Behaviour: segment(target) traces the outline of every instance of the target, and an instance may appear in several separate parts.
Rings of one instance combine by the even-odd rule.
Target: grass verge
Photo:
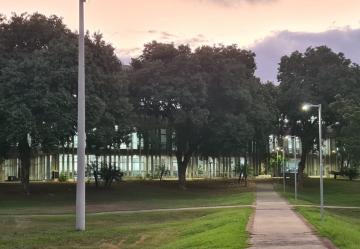
[[[231,180],[214,180],[210,181],[200,180],[198,181],[189,181],[187,191],[180,190],[175,181],[167,181],[160,183],[157,181],[127,181],[114,185],[111,189],[97,188],[90,184],[86,188],[87,213],[125,210],[156,209],[161,208],[170,208],[223,205],[233,205],[252,204],[255,198],[254,189],[254,184],[250,184],[250,187],[244,187]],[[58,184],[60,183],[33,183],[31,186],[31,196],[23,195],[20,184],[0,184],[0,215],[23,214],[74,214],[76,185],[72,183]]]
[[[360,244],[360,210],[329,210],[325,211],[324,221],[320,221],[319,209],[315,208],[309,208],[299,207],[295,209],[306,218],[316,229],[320,235],[326,237],[332,241],[338,248],[345,249],[358,249]]]
[[[303,207],[296,207],[296,209],[300,214],[304,216],[306,220],[314,226],[320,235],[325,237],[332,241],[336,246],[342,249],[358,249],[360,244],[360,210],[356,209],[325,209],[324,221],[320,221],[320,213],[319,208]],[[331,179],[324,179],[324,205],[360,207],[360,181],[335,180]],[[287,193],[282,193],[282,187],[277,188],[280,193],[288,199],[291,204],[304,204],[319,205],[319,179],[307,179],[304,183],[304,188],[299,189],[297,202],[294,198],[293,189],[294,188],[287,186]]]
[[[74,217],[66,215],[58,216],[7,216],[1,217],[0,226],[0,248],[10,249],[15,248],[29,249],[36,248],[64,248],[68,249],[75,248],[142,248],[146,249],[159,248],[170,249],[209,248],[246,248],[248,236],[246,227],[252,208],[238,208],[234,209],[184,211],[178,211],[155,213],[121,214],[103,215],[87,215],[87,230],[83,232],[74,232]]]

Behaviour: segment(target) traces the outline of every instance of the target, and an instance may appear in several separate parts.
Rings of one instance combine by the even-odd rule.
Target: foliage
[[[349,180],[353,180],[353,178],[357,177],[359,175],[358,168],[354,167],[350,167],[348,168],[344,168],[343,170],[345,175],[349,177]]]
[[[243,179],[246,187],[247,185],[247,179],[248,173],[248,169],[247,165],[244,165],[240,163],[237,163],[235,166],[234,172],[235,170],[235,175],[238,175],[238,183],[242,183],[241,182]]]
[[[60,183],[61,182],[65,182],[68,181],[68,174],[64,172],[61,172],[58,179]]]
[[[170,170],[168,170],[165,164],[163,164],[159,165],[156,169],[156,174],[160,181],[162,181],[163,176],[171,175],[170,174]]]
[[[119,182],[121,181],[124,174],[121,170],[117,169],[116,166],[110,163],[102,162],[101,163],[95,162],[90,162],[87,166],[87,171],[86,173],[89,178],[93,176],[94,178],[96,187],[100,186],[99,185],[99,181],[103,183],[104,187],[108,188],[111,187],[112,183],[115,182]]]
[[[175,136],[171,141],[176,149],[176,155],[178,163],[179,183],[180,187],[184,188],[186,171],[189,160],[194,155],[201,155],[205,157],[212,157],[234,155],[247,155],[249,141],[256,139],[260,141],[268,136],[273,122],[272,113],[269,109],[266,100],[268,86],[264,88],[254,75],[255,67],[254,54],[249,51],[239,49],[235,45],[226,47],[221,45],[215,47],[203,46],[192,51],[188,46],[158,43],[154,42],[145,45],[142,55],[132,61],[133,70],[131,77],[130,91],[134,105],[140,119],[139,124],[140,130],[146,130],[149,126],[149,120],[155,121],[151,128],[165,129]]]
[[[283,157],[282,153],[276,154],[277,153],[272,153],[271,155],[269,164],[272,170],[274,175],[279,176],[283,169],[283,165],[284,167],[286,164],[286,158]]]
[[[114,181],[116,182],[120,182],[121,181],[124,174],[121,170],[117,169],[116,168],[114,165],[110,164],[102,164],[102,166],[100,169],[100,170],[99,174],[104,184],[104,186],[109,188]]]
[[[337,145],[339,149],[340,155],[348,161],[348,167],[355,168],[359,168],[360,164],[360,136],[359,132],[360,126],[360,99],[358,95],[345,97],[341,97],[340,95],[337,95],[335,100],[330,106],[335,112],[339,121],[339,125],[336,126],[336,131]],[[341,169],[342,171],[345,165],[341,165]],[[358,91],[355,88],[354,92]]]
[[[31,15],[26,14],[18,15],[14,14],[10,19],[2,18],[0,22],[0,150],[0,155],[5,156],[10,149],[17,150],[22,166],[21,178],[25,192],[29,193],[29,172],[31,156],[41,151],[47,153],[57,153],[59,148],[69,141],[76,134],[77,72],[77,34],[71,32],[63,23],[61,18],[54,16],[47,17],[36,13]],[[103,41],[101,34],[95,34],[92,38],[87,34],[86,39],[86,121],[88,149],[99,149],[117,145],[123,141],[131,126],[129,117],[131,108],[127,98],[127,81],[120,62],[114,52],[114,48]]]
[[[322,104],[323,116],[323,127],[335,124],[338,121],[334,112],[329,106],[335,99],[335,94],[347,94],[356,80],[356,73],[359,68],[355,65],[341,53],[335,53],[330,49],[324,46],[314,48],[308,48],[303,54],[297,51],[288,56],[283,56],[280,63],[278,78],[280,82],[278,99],[278,103],[282,125],[282,129],[279,134],[290,133],[300,137],[302,144],[302,155],[299,168],[300,185],[302,182],[302,178],[305,165],[306,155],[314,148],[314,144],[318,139],[318,133],[317,129],[318,125],[317,115],[314,109],[308,113],[301,111],[301,106],[305,103]],[[288,123],[282,122],[287,119]]]

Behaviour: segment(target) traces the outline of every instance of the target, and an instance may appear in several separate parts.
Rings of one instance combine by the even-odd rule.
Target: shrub
[[[114,165],[102,162],[100,164],[96,162],[92,162],[87,165],[87,175],[90,179],[93,176],[95,180],[95,184],[97,188],[99,186],[99,182],[101,181],[105,187],[110,187],[111,185],[114,181],[118,182],[121,181],[124,174],[121,170],[117,169]]]
[[[355,179],[358,175],[358,171],[357,168],[353,167],[349,168],[344,169],[344,171],[345,175],[349,177],[349,180],[353,180],[354,177]]]
[[[161,181],[164,175],[165,176],[170,175],[170,171],[166,168],[165,164],[164,164],[160,165],[160,166],[156,168],[156,174],[157,176],[160,180]]]
[[[111,185],[114,181],[118,182],[121,181],[124,174],[121,170],[115,169],[117,168],[112,165],[103,163],[100,169],[99,175],[103,182],[105,187],[110,187]]]
[[[68,180],[68,176],[65,172],[61,172],[61,175],[60,173],[58,180],[59,178],[59,182],[66,182]]]

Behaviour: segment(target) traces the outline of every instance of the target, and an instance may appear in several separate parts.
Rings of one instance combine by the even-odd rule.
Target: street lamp
[[[76,229],[81,231],[85,230],[85,148],[86,144],[85,123],[85,63],[84,32],[84,4],[85,0],[79,0],[79,40],[78,75],[78,118],[77,129],[78,135],[77,156],[78,160],[77,167],[77,173],[76,196]]]
[[[278,178],[279,174],[278,176],[279,170],[279,159],[278,161],[279,152],[280,148],[278,147],[276,147],[276,175]]]
[[[322,108],[321,104],[316,105],[310,104],[305,104],[302,106],[302,110],[307,111],[311,109],[309,108],[318,108],[318,115],[319,135],[319,153],[320,173],[320,212],[321,220],[323,219],[324,213],[324,209],[323,190],[323,168],[322,149]]]
[[[283,147],[281,151],[283,152],[282,159],[282,163],[283,179],[283,192],[285,192],[285,148],[283,144]]]

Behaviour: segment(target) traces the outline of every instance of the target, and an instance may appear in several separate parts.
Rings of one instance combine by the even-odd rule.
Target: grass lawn
[[[115,186],[109,190],[95,188],[91,185],[87,186],[87,207],[88,213],[86,222],[87,230],[83,232],[76,232],[74,228],[75,218],[73,213],[75,198],[75,184],[50,184],[40,183],[32,185],[32,194],[28,196],[22,194],[20,186],[13,184],[0,184],[0,247],[5,249],[18,248],[24,249],[31,248],[142,248],[186,249],[191,248],[246,248],[248,236],[246,229],[249,216],[252,212],[252,208],[210,209],[140,213],[95,214],[90,212],[124,210],[222,205],[251,204],[254,200],[253,185],[247,188],[235,184],[231,181],[194,181],[188,183],[188,190],[184,191],[178,189],[175,182],[164,182],[160,186],[159,182],[129,181]],[[27,215],[29,214],[51,214],[49,215]]]
[[[326,210],[325,213],[324,220],[320,222],[319,209],[298,207],[297,210],[300,213],[316,228],[320,235],[326,237],[332,241],[338,248],[345,249],[359,249],[360,243],[360,210],[346,210],[342,209],[332,210]]]
[[[254,184],[250,183],[248,188],[241,186],[230,180],[214,180],[210,181],[202,180],[188,182],[188,188],[186,191],[178,189],[176,181],[168,181],[160,183],[157,181],[126,181],[115,185],[110,189],[96,189],[94,185],[87,185],[86,192],[87,210],[89,213],[94,212],[99,212],[125,210],[133,210],[163,208],[192,207],[197,206],[230,205],[252,204],[255,198],[254,189]],[[9,214],[70,214],[74,212],[75,206],[75,195],[76,185],[72,183],[58,184],[60,183],[33,183],[31,186],[31,195],[27,196],[22,193],[22,187],[18,184],[5,184],[0,184],[0,215]]]
[[[320,219],[319,208],[297,207],[296,210],[300,213],[316,228],[320,235],[328,238],[337,246],[342,249],[358,249],[360,244],[360,210],[356,209],[325,209],[325,214],[323,222]],[[345,206],[360,206],[360,181],[337,180],[329,179],[324,179],[324,205]],[[287,188],[288,192],[284,196],[288,198],[291,203],[296,204],[312,204],[319,205],[319,179],[307,179],[304,184],[304,188],[299,190],[298,197],[298,201],[295,201],[293,197],[293,189]],[[282,187],[277,190],[282,194]]]
[[[360,181],[339,180],[329,179],[324,179],[324,205],[347,206],[360,206]],[[304,184],[304,188],[298,190],[298,200],[299,201],[295,202],[294,195],[294,190],[293,186],[286,186],[287,191],[286,196],[292,204],[320,204],[319,178],[310,178],[305,180]],[[282,187],[278,189],[282,194]]]
[[[246,248],[248,236],[246,229],[248,218],[252,211],[251,207],[231,209],[187,211],[174,211],[154,213],[90,215],[87,216],[87,230],[83,232],[74,231],[75,217],[69,215],[37,216],[0,216],[0,247],[5,249],[18,248],[24,249],[33,248],[106,248],[112,249],[117,248],[164,248],[168,249],[195,248]]]

